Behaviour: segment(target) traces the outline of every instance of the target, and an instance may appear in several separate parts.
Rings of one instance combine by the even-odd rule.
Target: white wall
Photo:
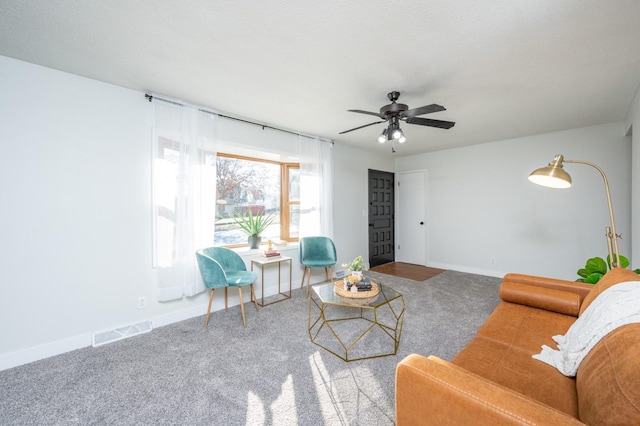
[[[151,294],[152,273],[150,259],[151,240],[149,135],[151,110],[141,94],[132,91],[2,57],[0,58],[0,138],[3,153],[0,157],[0,182],[3,204],[0,231],[2,236],[0,316],[0,355],[77,336],[114,325],[139,320],[146,312],[136,310],[136,297]]]
[[[640,268],[640,88],[638,88],[634,98],[625,122],[625,128],[632,138],[632,178],[632,210],[635,214],[632,215],[632,234],[631,243],[634,248],[631,261],[631,265],[632,269]],[[637,128],[634,133],[633,128]]]
[[[93,333],[149,319],[155,327],[204,314],[208,299],[206,293],[170,302],[156,303],[154,270],[151,266],[151,142],[152,108],[142,93],[0,56],[0,191],[2,195],[0,277],[0,370],[70,350],[90,345]],[[366,162],[390,170],[394,163],[359,151],[336,147],[336,167],[344,167],[346,156],[359,159],[358,170],[335,170],[336,206],[352,204],[353,194],[363,194],[355,210],[366,209]],[[341,209],[335,216],[336,241],[341,261],[366,252],[366,218],[350,217]],[[280,251],[293,258],[293,287],[298,288],[301,276],[296,245]],[[268,268],[266,295],[276,292],[275,268]],[[233,131],[236,122],[225,122],[220,129],[221,136]],[[147,309],[137,309],[138,296],[147,296]],[[216,297],[213,310],[224,307],[223,297]],[[276,156],[287,148],[269,143]],[[257,252],[246,251],[241,254],[247,263]],[[230,292],[230,305],[238,304],[237,296]],[[261,140],[265,140],[266,131],[260,130]],[[238,319],[238,333],[243,329]]]
[[[428,242],[427,250],[429,266],[500,276],[507,272],[517,272],[571,279],[577,278],[575,273],[588,257],[608,255],[604,228],[610,223],[603,180],[595,168],[577,164],[566,164],[565,168],[573,178],[574,186],[567,190],[554,190],[534,185],[526,179],[530,172],[549,163],[556,154],[564,154],[567,159],[591,161],[604,169],[610,182],[617,229],[625,238],[619,242],[622,255],[630,253],[630,239],[631,143],[626,137],[623,123],[610,124],[496,142],[396,159],[396,172],[426,168],[428,175],[427,202]]]

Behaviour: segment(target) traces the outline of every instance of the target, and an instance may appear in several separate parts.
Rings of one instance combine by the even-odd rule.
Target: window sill
[[[280,246],[274,245],[274,249],[282,253],[288,253],[287,255],[291,256],[293,253],[297,253],[299,249],[299,242],[291,242],[284,246]],[[243,257],[250,257],[255,255],[259,255],[267,246],[262,247],[258,249],[251,249],[247,247],[243,247],[231,249]]]

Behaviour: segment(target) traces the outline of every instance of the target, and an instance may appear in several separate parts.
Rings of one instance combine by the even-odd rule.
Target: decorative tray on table
[[[336,294],[345,298],[354,299],[367,299],[378,295],[379,289],[377,283],[372,280],[367,278],[357,283],[347,284],[347,279],[335,282],[334,291]],[[358,284],[362,284],[363,288],[370,285],[370,289],[364,290],[357,288]],[[359,290],[355,291],[352,290],[354,287]]]

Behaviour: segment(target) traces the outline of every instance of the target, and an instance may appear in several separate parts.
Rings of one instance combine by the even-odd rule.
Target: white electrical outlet
[[[139,309],[143,309],[146,308],[146,296],[142,296],[138,298],[138,307]]]

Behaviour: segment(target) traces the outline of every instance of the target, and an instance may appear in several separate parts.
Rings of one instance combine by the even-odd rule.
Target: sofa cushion
[[[576,317],[543,310],[513,303],[501,302],[477,332],[477,336],[488,338],[529,351],[531,355],[539,353],[542,345],[556,345],[551,336],[565,334],[576,319]]]
[[[481,337],[476,337],[460,352],[452,359],[452,363],[480,376],[541,402],[574,417],[578,417],[578,408],[575,379],[562,375],[554,368],[531,358],[531,352],[508,344]]]
[[[533,359],[532,355],[539,352],[542,344],[555,344],[550,336],[566,333],[577,317],[507,302],[501,302],[477,332],[476,337],[470,342],[453,358],[451,362],[481,376],[528,396],[575,417],[578,413],[575,379],[564,376],[552,367]]]
[[[613,285],[623,282],[630,281],[638,281],[639,275],[630,270],[622,268],[614,268],[605,274],[598,282],[584,299],[580,308],[579,315],[581,315],[597,296]]]
[[[638,363],[640,356],[640,324],[630,324],[614,330],[602,339],[589,353],[582,362],[577,373],[576,380],[580,420],[588,424],[640,424],[640,370]]]

